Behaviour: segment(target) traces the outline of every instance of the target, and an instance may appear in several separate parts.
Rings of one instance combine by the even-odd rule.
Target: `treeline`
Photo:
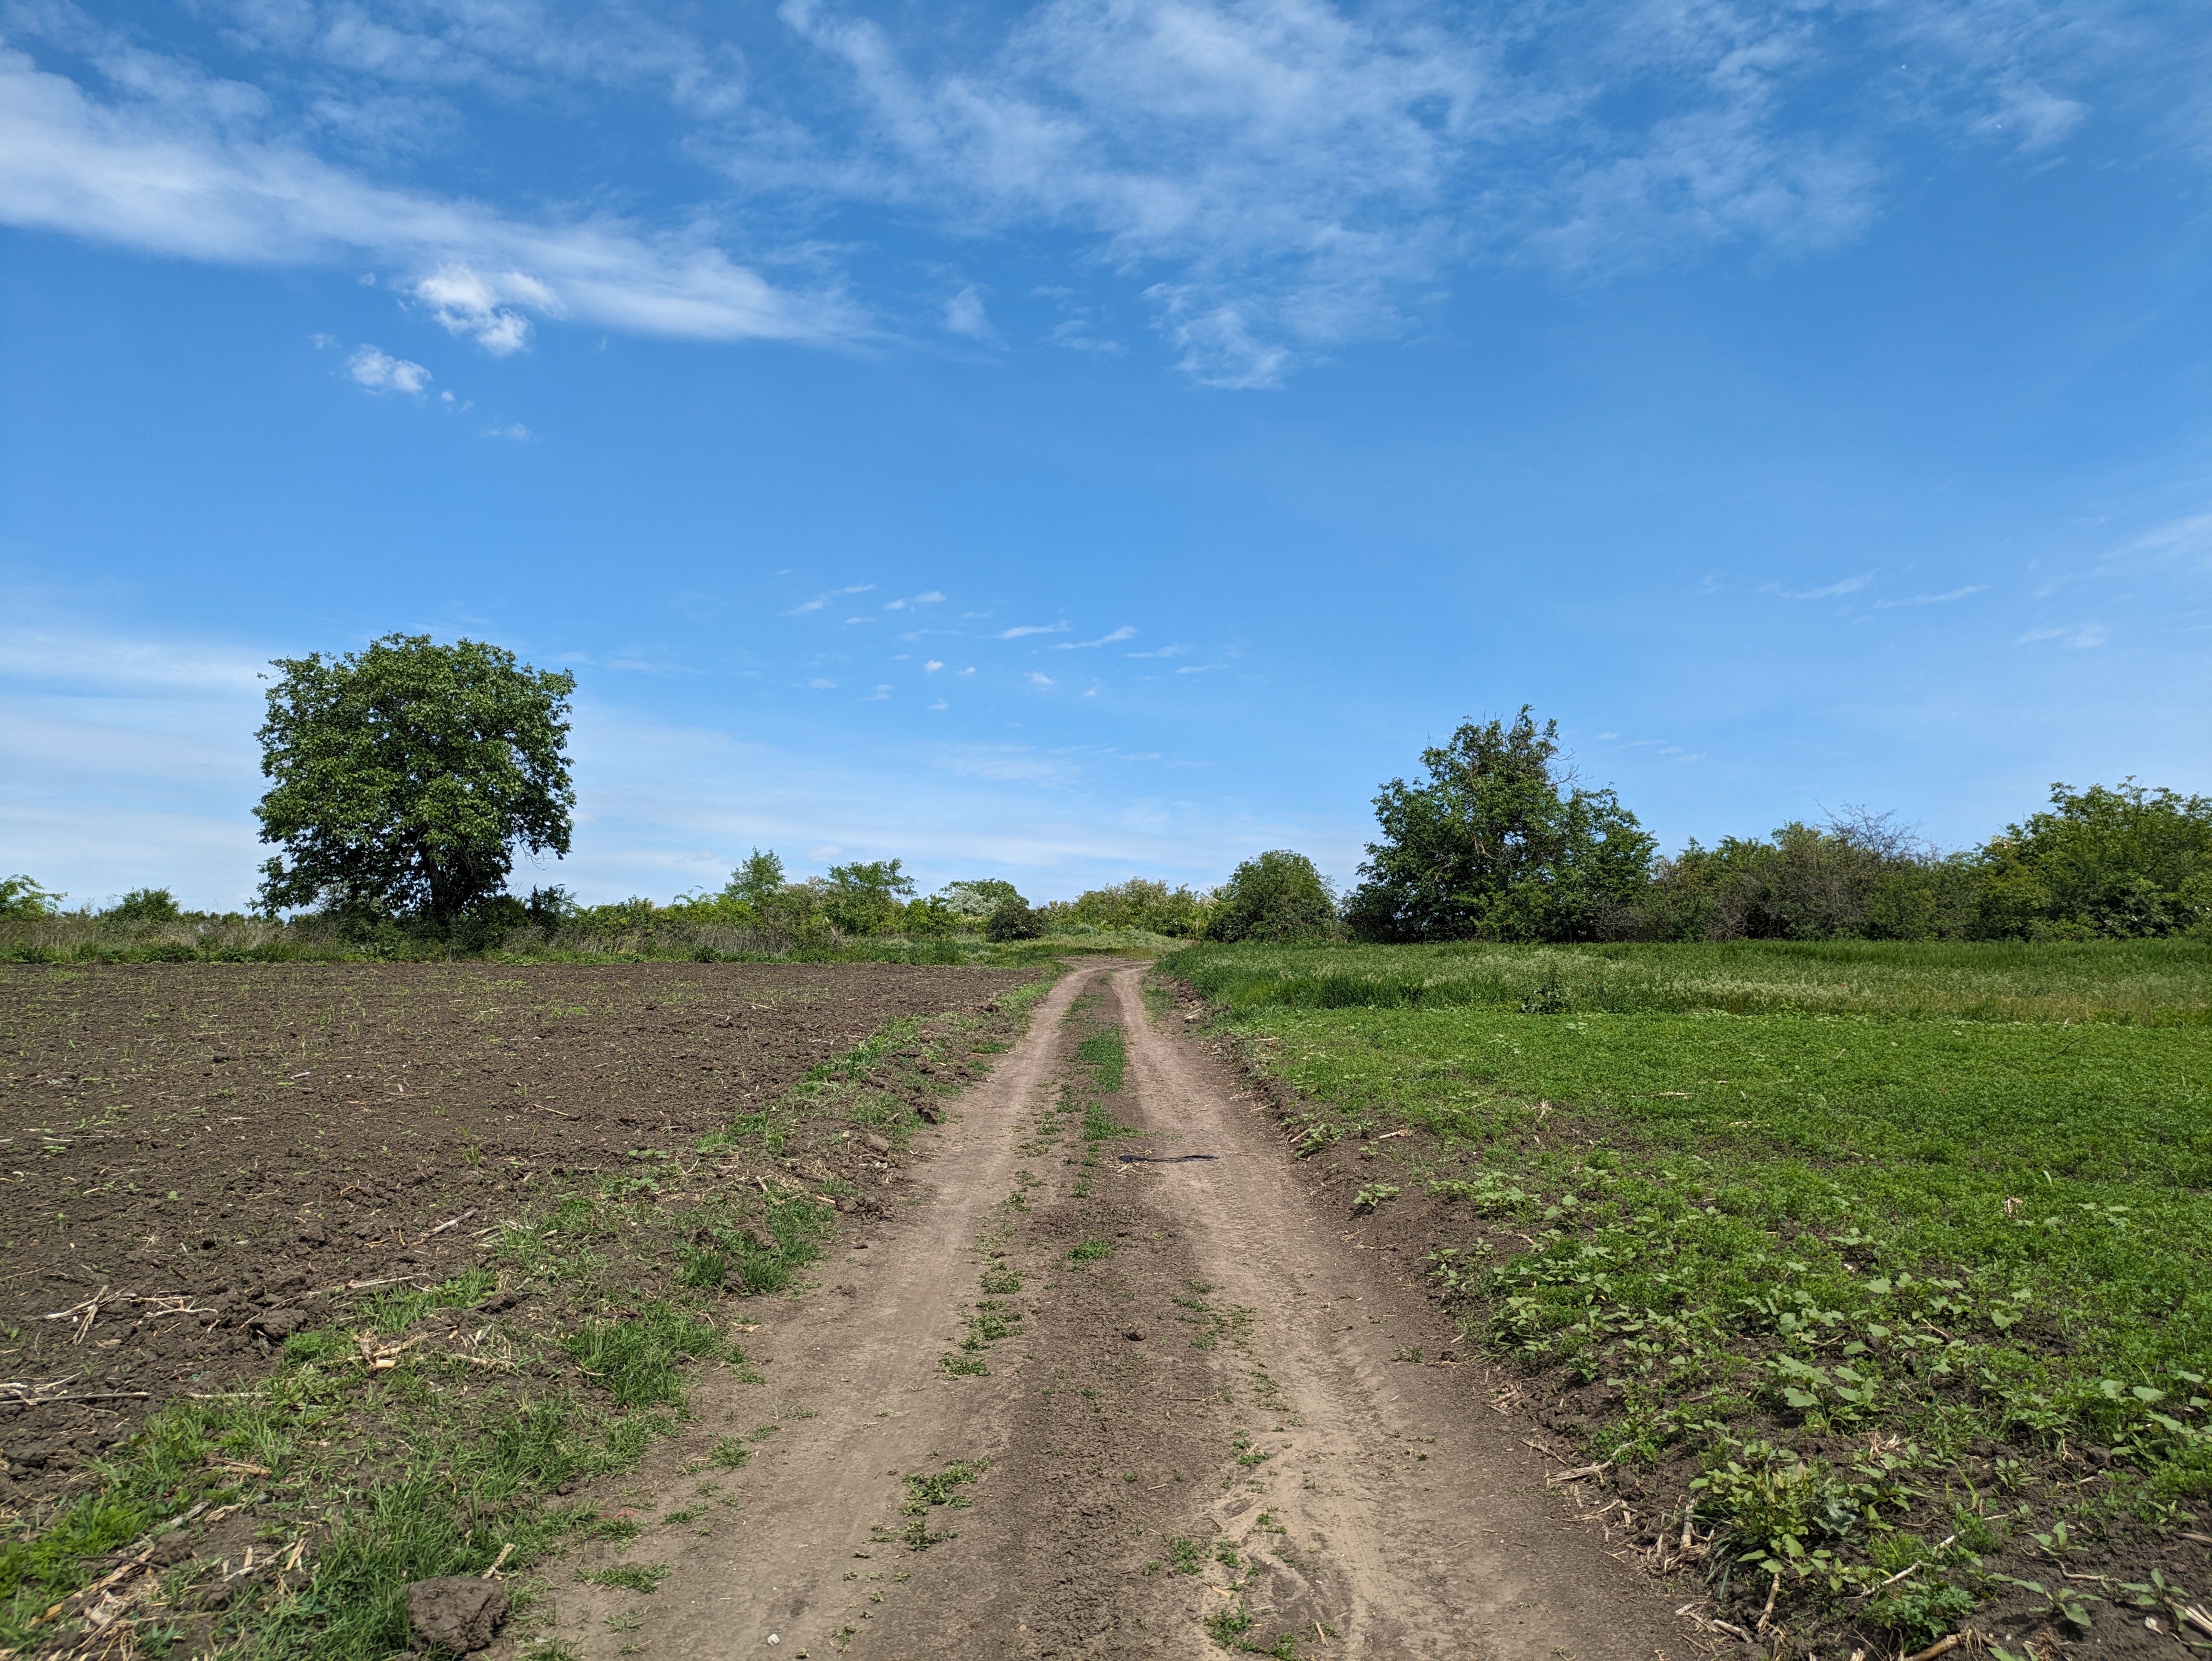
[[[720,891],[691,892],[663,905],[641,897],[611,905],[581,907],[558,889],[536,891],[526,902],[503,897],[491,907],[508,926],[613,929],[669,922],[775,929],[799,940],[839,938],[973,936],[1005,942],[1100,932],[1141,933],[1175,938],[1229,940],[1325,934],[1339,928],[1338,903],[1310,860],[1289,851],[1269,851],[1245,862],[1220,887],[1202,891],[1138,876],[1066,899],[1033,904],[1010,882],[997,879],[963,879],[923,896],[900,859],[831,866],[824,876],[793,880],[778,854],[755,849]]]
[[[1424,782],[1392,781],[1375,800],[1381,831],[1340,913],[1343,933],[1374,942],[1475,939],[1503,941],[1803,940],[2100,940],[2188,934],[2212,939],[2212,799],[2138,785],[2052,787],[2049,805],[1975,849],[1943,853],[1899,826],[1892,815],[1850,810],[1819,825],[1794,821],[1764,838],[1731,837],[1667,857],[1612,789],[1583,789],[1561,765],[1555,722],[1538,724],[1526,707],[1513,722],[1463,723],[1448,744],[1423,751]]]
[[[567,748],[571,676],[536,671],[495,646],[392,635],[347,657],[279,660],[259,737],[270,788],[254,809],[270,844],[256,915],[185,913],[167,889],[138,889],[106,910],[77,910],[24,875],[0,879],[1,950],[22,954],[270,955],[331,949],[696,952],[714,956],[779,956],[902,940],[930,952],[1102,932],[1221,940],[1681,941],[1751,939],[2092,940],[2212,933],[2212,799],[2136,785],[2053,787],[2049,805],[1976,849],[1946,853],[1921,842],[1887,815],[1856,812],[1666,856],[1612,788],[1584,788],[1562,764],[1555,726],[1523,708],[1512,721],[1468,722],[1421,757],[1425,778],[1391,780],[1374,800],[1379,830],[1352,891],[1340,897],[1307,856],[1282,849],[1259,854],[1210,891],[1137,877],[1066,900],[1034,904],[1003,879],[957,880],[925,896],[899,858],[830,866],[826,875],[793,880],[775,853],[755,849],[719,890],[586,907],[560,886],[508,891],[517,852],[567,854],[574,795]]]

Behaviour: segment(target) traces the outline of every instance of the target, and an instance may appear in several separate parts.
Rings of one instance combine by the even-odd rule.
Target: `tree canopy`
[[[517,849],[566,855],[574,797],[566,751],[573,675],[532,669],[503,648],[465,639],[443,647],[427,636],[391,634],[356,654],[279,660],[259,737],[270,788],[256,808],[263,838],[282,850],[263,866],[262,901],[271,910],[321,907],[355,916],[412,917],[449,927],[475,905],[502,892]]]
[[[1537,724],[1525,704],[1511,724],[1463,722],[1446,745],[1424,750],[1425,784],[1393,779],[1374,800],[1384,841],[1369,845],[1361,884],[1347,901],[1346,919],[1355,933],[1376,940],[1415,940],[1470,938],[1510,941],[1586,939],[1601,932],[1609,911],[1633,902],[1646,881],[1656,843],[1610,789],[1584,790],[1559,768],[1556,721]]]
[[[1327,882],[1308,856],[1289,850],[1269,850],[1240,864],[1215,895],[1206,929],[1209,937],[1218,940],[1285,941],[1325,938],[1337,932],[1338,906]]]
[[[1983,850],[1982,926],[1989,934],[2085,938],[2165,934],[2212,920],[2212,798],[2142,787],[2130,779],[2116,787],[2052,785],[2050,806],[1993,839]]]

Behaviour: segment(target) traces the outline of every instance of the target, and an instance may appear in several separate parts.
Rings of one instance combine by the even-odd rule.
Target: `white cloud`
[[[412,295],[431,308],[434,316],[450,333],[471,336],[493,356],[506,356],[521,349],[528,341],[532,324],[513,302],[528,305],[538,311],[559,315],[559,303],[544,284],[517,271],[483,277],[466,265],[456,262],[444,265],[413,285]]]
[[[912,609],[943,602],[945,597],[942,593],[932,590],[910,597],[896,599],[884,603],[883,609],[889,611]]]
[[[944,314],[944,326],[950,332],[989,345],[1001,344],[1000,334],[990,322],[980,291],[974,284],[963,288],[947,302]]]
[[[1041,672],[1033,671],[1029,673],[1027,678],[1035,684],[1041,687],[1049,687],[1056,684],[1053,678]]]
[[[518,348],[527,332],[523,309],[646,334],[707,339],[836,340],[864,332],[856,311],[832,291],[807,295],[781,289],[731,259],[711,240],[711,224],[656,234],[607,213],[530,220],[476,202],[375,184],[313,155],[293,134],[264,135],[258,89],[201,77],[174,61],[139,54],[140,76],[115,76],[119,95],[105,102],[15,49],[0,45],[0,221],[175,257],[226,264],[294,265],[371,258],[419,272],[408,285],[443,321],[496,350]]]
[[[1138,632],[1133,626],[1124,625],[1095,640],[1079,642],[1057,642],[1054,649],[1086,649],[1119,642],[1134,637]]]
[[[794,616],[804,615],[821,611],[833,599],[848,595],[872,592],[878,585],[870,583],[848,586],[826,591],[793,608],[784,615]]]
[[[533,442],[537,435],[524,423],[515,422],[485,429],[484,436],[508,440],[519,442]]]
[[[997,637],[1003,640],[1010,640],[1042,634],[1069,631],[1071,625],[1065,622],[1048,625],[1018,625],[1002,630]]]
[[[1194,291],[1188,286],[1158,284],[1146,293],[1160,306],[1159,329],[1178,353],[1178,367],[1200,385],[1231,390],[1271,389],[1280,386],[1291,357],[1288,347],[1257,338],[1243,307],[1234,304],[1194,305]]]
[[[924,666],[925,672],[928,673],[933,673],[942,669],[945,666],[942,660],[932,659],[927,661]]]
[[[433,376],[422,365],[388,355],[374,345],[363,344],[349,358],[346,370],[352,380],[368,390],[380,393],[394,392],[419,395]]]
[[[1875,602],[1875,609],[1889,609],[1949,603],[1987,590],[1988,585],[1968,585],[1939,593],[1918,595],[1901,599],[1881,599]]]
[[[2079,625],[2039,627],[2027,631],[2016,638],[2015,644],[2025,644],[2057,640],[2070,649],[2093,649],[2107,642],[2109,633],[2102,624],[2092,622]]]
[[[1842,597],[1859,591],[1869,582],[1874,573],[1869,572],[1817,588],[1805,591],[1790,591],[1771,583],[1762,586],[1759,592],[1793,600],[1819,600]]]

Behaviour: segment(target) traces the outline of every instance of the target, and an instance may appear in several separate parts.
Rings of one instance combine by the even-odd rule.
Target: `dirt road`
[[[638,1526],[634,1536],[595,1546],[553,1588],[556,1637],[581,1656],[1185,1656],[1649,1658],[1691,1654],[1653,1590],[1601,1552],[1598,1527],[1576,1521],[1516,1423],[1486,1410],[1485,1378],[1393,1260],[1351,1250],[1338,1220],[1235,1080],[1144,1000],[1141,964],[1079,968],[1040,1006],[1028,1037],[956,1105],[902,1215],[865,1232],[826,1269],[823,1289],[764,1308],[750,1344],[765,1383],[713,1382],[695,1393],[695,1424],[604,1501]]]

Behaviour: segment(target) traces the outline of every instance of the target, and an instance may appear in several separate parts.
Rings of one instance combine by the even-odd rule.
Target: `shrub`
[[[166,888],[142,888],[127,892],[118,904],[100,914],[103,919],[130,922],[163,923],[179,921],[182,913],[172,892]]]
[[[995,943],[1041,938],[1044,931],[1042,919],[1018,894],[1010,898],[1002,899],[992,911],[986,932],[988,939]]]
[[[2039,938],[2120,938],[2170,934],[2212,925],[2212,797],[2183,796],[2170,789],[2148,790],[2129,780],[2114,788],[2052,786],[2050,807],[1993,839],[1981,853],[1980,932],[1989,935]]]
[[[1285,941],[1328,938],[1337,932],[1338,906],[1328,883],[1307,856],[1288,850],[1270,850],[1239,865],[1226,884],[1216,892],[1206,930],[1210,938],[1225,941]]]
[[[1171,887],[1164,881],[1133,877],[1123,883],[1085,892],[1065,909],[1073,921],[1103,929],[1145,931],[1179,938],[1197,938],[1203,934],[1211,908],[1207,897],[1186,886]]]

